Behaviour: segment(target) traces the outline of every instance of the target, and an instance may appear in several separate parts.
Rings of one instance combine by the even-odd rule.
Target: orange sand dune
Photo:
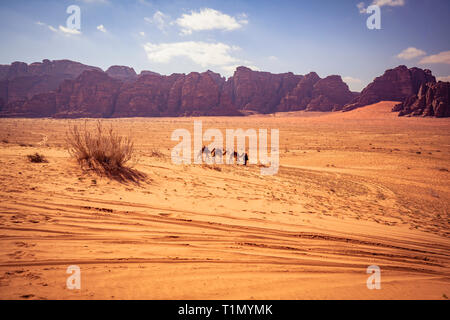
[[[201,118],[204,128],[280,128],[280,170],[276,176],[260,176],[259,166],[178,166],[170,163],[170,150],[176,143],[169,139],[175,128],[186,128],[192,131],[193,118],[124,119],[103,120],[124,134],[132,134],[140,159],[135,168],[148,175],[148,179],[138,184],[122,183],[82,171],[63,147],[67,123],[83,123],[84,120],[26,119],[0,119],[0,163],[3,169],[0,174],[0,299],[445,299],[450,293],[450,243],[449,236],[450,176],[450,119],[399,118],[390,111],[395,102],[385,102],[344,113],[295,113],[239,118]],[[66,288],[67,268],[72,264],[81,268],[81,290],[70,290]],[[377,264],[381,269],[381,290],[368,290],[366,267]],[[36,164],[28,162],[26,156],[35,152],[45,155],[50,163]],[[163,156],[155,157],[151,150],[162,152]]]

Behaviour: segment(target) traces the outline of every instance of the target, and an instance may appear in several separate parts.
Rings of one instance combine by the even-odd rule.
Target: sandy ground
[[[81,123],[85,120],[29,119],[0,119],[0,299],[446,299],[450,294],[450,242],[449,238],[450,174],[450,119],[399,118],[389,111],[394,103],[385,102],[346,113],[292,113],[240,118],[201,118],[204,128],[280,128],[281,168],[276,176],[261,176],[259,166],[239,166],[173,165],[170,159],[170,150],[177,143],[170,140],[171,132],[178,127],[193,130],[193,118],[124,119],[103,120],[124,134],[129,134],[135,139],[139,160],[134,167],[148,176],[139,183],[113,181],[82,170],[65,150],[64,137],[69,123]],[[71,264],[81,267],[81,290],[66,289],[67,269]],[[381,268],[381,290],[368,290],[366,268],[374,264]],[[45,155],[50,162],[42,164],[29,163],[26,156],[35,152]],[[153,151],[161,152],[163,156],[154,156]]]

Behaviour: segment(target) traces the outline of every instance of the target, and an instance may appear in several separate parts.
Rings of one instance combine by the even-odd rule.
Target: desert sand
[[[450,176],[450,119],[416,118],[399,118],[390,111],[395,102],[384,102],[345,113],[312,113],[296,112],[263,116],[201,118],[204,128],[280,128],[280,170],[276,176],[261,176],[258,165],[240,166],[174,165],[170,160],[170,150],[177,144],[169,139],[175,128],[186,128],[192,131],[194,118],[105,119],[101,121],[134,139],[139,158],[133,167],[148,176],[138,183],[115,181],[83,170],[65,149],[65,134],[68,124],[83,124],[85,120],[33,119],[0,119],[0,299],[446,299],[450,294],[450,242],[449,238]],[[66,289],[67,269],[71,264],[81,267],[81,290]],[[381,290],[368,290],[366,267],[377,264],[381,269]],[[26,156],[37,151],[48,159],[48,163],[30,163]]]

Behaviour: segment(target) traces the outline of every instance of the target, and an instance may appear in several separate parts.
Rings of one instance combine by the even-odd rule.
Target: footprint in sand
[[[25,242],[19,241],[20,242],[15,242],[14,244],[19,247],[23,247],[27,248],[36,246],[36,244],[32,243],[30,244]]]

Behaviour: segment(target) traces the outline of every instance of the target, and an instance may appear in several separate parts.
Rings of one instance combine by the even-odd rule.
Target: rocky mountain
[[[297,111],[306,109],[309,103],[312,99],[312,94],[315,84],[321,79],[315,72],[311,72],[303,77],[298,83],[296,87],[290,92],[283,97],[280,103],[277,108],[279,112],[293,111]]]
[[[354,98],[354,94],[350,91],[347,84],[343,82],[341,76],[333,75],[320,80],[315,84],[313,90],[312,95],[312,99],[306,108],[306,111],[336,111],[341,110],[343,106]]]
[[[387,70],[382,76],[378,77],[363,90],[360,95],[343,108],[344,111],[349,111],[364,106],[376,103],[382,101],[403,101],[412,95],[417,94],[422,84],[429,82],[436,82],[436,78],[432,75],[430,70],[423,70],[419,68],[413,68],[409,69],[405,66],[400,66],[396,68]]]
[[[430,82],[422,84],[417,95],[413,95],[407,98],[404,102],[397,105],[393,108],[393,112],[399,112],[399,116],[425,116],[446,117],[450,117],[450,82],[441,82]]]
[[[124,66],[112,66],[105,72],[98,68],[91,67],[67,60],[55,61],[45,61],[29,65],[22,63],[14,63],[10,66],[0,66],[0,116],[47,117],[149,117],[172,116],[235,116],[253,112],[266,113],[304,110],[326,112],[352,109],[385,100],[405,101],[404,107],[397,107],[398,111],[418,113],[420,109],[424,115],[446,116],[446,111],[442,111],[441,101],[445,107],[446,99],[422,98],[430,92],[438,91],[441,98],[442,88],[424,87],[427,83],[433,84],[436,82],[430,71],[402,66],[385,72],[383,76],[377,78],[359,94],[351,92],[340,76],[334,75],[321,79],[314,71],[304,76],[291,73],[275,74],[267,72],[254,71],[245,67],[238,67],[232,77],[226,79],[211,71],[201,73],[175,74],[168,76],[149,71],[142,71],[138,76],[134,69]],[[430,102],[433,108],[424,107],[424,103],[428,106]],[[420,102],[415,101],[418,94]]]
[[[231,89],[228,93],[231,100],[237,109],[242,110],[249,110],[261,113],[270,113],[276,111],[281,99],[297,85],[302,76],[296,75],[292,73],[274,74],[267,72],[257,72],[245,67],[238,67],[233,76],[229,80]]]
[[[7,112],[11,115],[34,117],[47,117],[52,116],[58,118],[100,117],[110,117],[114,111],[113,107],[122,84],[120,80],[114,79],[108,76],[105,72],[97,70],[84,71],[76,80],[64,80],[56,91],[38,94],[23,102],[18,101],[7,104]]]
[[[325,111],[329,111],[342,106],[353,97],[339,76],[332,76],[322,79],[311,74],[304,77],[291,73],[277,74],[255,71],[245,67],[238,67],[234,74],[228,80],[211,71],[201,73],[177,74],[166,76],[149,71],[144,71],[138,76],[132,68],[121,66],[112,66],[105,73],[99,69],[87,70],[74,79],[61,80],[58,88],[56,79],[50,88],[25,93],[26,99],[17,98],[10,100],[8,90],[0,91],[0,103],[3,107],[2,116],[24,116],[37,117],[41,116],[66,117],[138,117],[222,115],[234,116],[242,115],[241,111],[252,111],[260,113],[272,113],[280,110],[280,103],[285,99],[292,100],[282,108],[289,111],[298,109],[296,101],[308,100],[303,109]],[[305,85],[314,77],[312,86]],[[27,80],[20,77],[12,79]],[[2,68],[0,72],[7,73]],[[28,68],[24,63],[23,68]]]
[[[173,74],[169,76],[164,76],[154,73],[142,73],[135,82],[123,85],[118,96],[115,107],[114,117],[157,116],[189,116],[212,115],[240,115],[239,111],[231,104],[227,103],[227,99],[222,97],[226,80],[219,75],[211,71],[201,73],[193,72],[187,75],[183,74]]]
[[[110,77],[127,82],[132,82],[136,80],[138,76],[137,75],[134,69],[126,66],[111,66],[106,72]]]
[[[0,65],[0,111],[9,103],[30,99],[37,94],[50,92],[57,89],[64,80],[73,79],[77,77],[83,72],[87,70],[102,70],[98,68],[85,65],[80,63],[67,60],[58,60],[54,61],[46,60],[41,63],[33,63],[29,65],[22,62],[15,62],[10,65]]]
[[[354,98],[355,94],[351,92],[340,76],[334,75],[321,79],[316,73],[312,72],[302,78],[294,89],[287,94],[281,101],[278,107],[279,112],[304,110],[309,111],[334,111],[341,110],[343,106]]]

